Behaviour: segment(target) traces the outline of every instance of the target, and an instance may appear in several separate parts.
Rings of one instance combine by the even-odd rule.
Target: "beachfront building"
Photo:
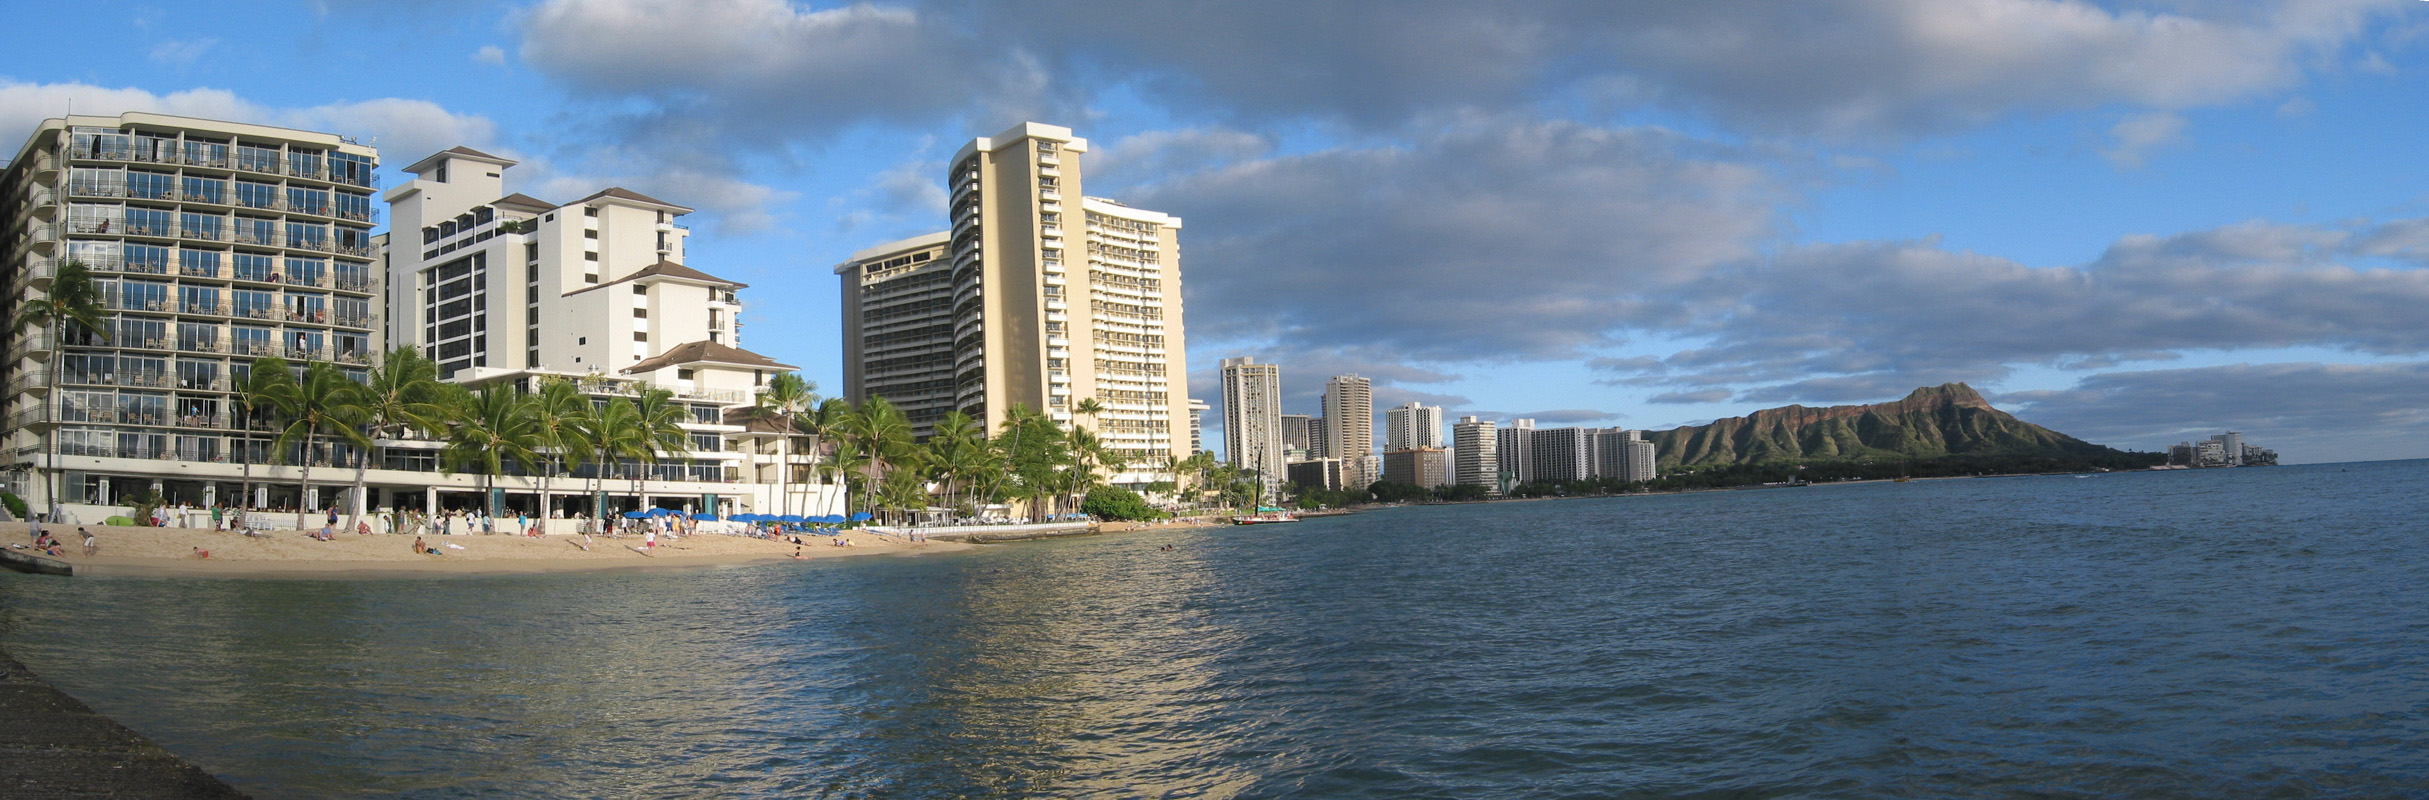
[[[893,397],[875,389],[881,381],[917,388],[924,406],[930,386],[949,385],[953,407],[997,430],[1014,405],[1040,410],[1063,425],[1087,425],[1130,466],[1110,482],[1134,486],[1172,478],[1168,464],[1191,453],[1177,217],[1082,194],[1083,162],[1090,143],[1062,127],[1025,122],[996,136],[975,138],[955,155],[947,175],[950,230],[864,251],[836,269],[845,286],[847,385],[868,387],[864,395]],[[871,263],[883,264],[928,251],[930,260],[877,267],[888,280],[930,280],[908,276],[940,257],[948,261],[934,270],[949,280],[949,308],[936,305],[932,287],[864,291]],[[881,357],[872,353],[881,329],[927,345]],[[931,345],[938,326],[949,326],[949,354]],[[1090,398],[1106,409],[1086,416],[1074,409]],[[854,300],[875,295],[902,299],[898,305]]]
[[[1594,477],[1633,482],[1648,481],[1654,479],[1655,449],[1654,444],[1642,440],[1642,431],[1617,428],[1608,428],[1600,431],[1594,439],[1595,464]]]
[[[126,505],[147,491],[194,505],[234,498],[244,460],[268,461],[267,441],[241,436],[231,394],[257,355],[332,362],[359,376],[384,345],[376,302],[383,290],[373,247],[376,150],[335,134],[144,113],[47,119],[37,125],[0,176],[0,310],[12,318],[27,304],[45,298],[61,266],[72,261],[90,269],[105,308],[99,331],[68,325],[14,335],[0,370],[7,412],[0,434],[8,444],[7,483],[38,510],[68,510],[74,518],[100,521],[94,509]],[[350,449],[323,442],[308,457],[349,459]],[[265,490],[265,500],[296,491],[285,487]]]
[[[1403,450],[1417,448],[1439,448],[1443,446],[1442,433],[1442,409],[1437,406],[1426,406],[1412,400],[1407,404],[1385,410],[1385,450]]]
[[[1551,429],[1534,429],[1528,432],[1526,445],[1532,466],[1529,481],[1568,482],[1593,478],[1593,444],[1599,429],[1570,427]]]
[[[1339,490],[1345,486],[1342,460],[1333,458],[1313,458],[1286,465],[1289,482],[1294,486],[1330,490]]]
[[[388,191],[393,246],[385,253],[391,330],[399,343],[419,348],[437,364],[442,379],[474,388],[511,385],[531,392],[552,381],[569,381],[596,402],[662,389],[673,393],[690,446],[641,464],[628,460],[605,467],[609,475],[632,479],[635,505],[725,513],[840,508],[841,485],[825,482],[811,469],[816,445],[802,434],[783,447],[775,429],[750,425],[756,394],[774,375],[796,369],[741,347],[741,284],[685,264],[687,227],[676,221],[693,210],[623,188],[607,188],[565,204],[504,192],[503,173],[516,162],[460,146],[425,157],[404,169],[415,178]],[[559,479],[545,498],[537,495],[537,482],[517,475],[497,500],[520,510],[572,513],[590,506],[573,481]],[[454,504],[420,476],[383,476],[374,489],[426,496],[393,500],[405,508]],[[391,469],[427,466],[438,443],[409,439],[382,443]]]
[[[953,361],[953,285],[948,232],[936,232],[864,249],[835,268],[840,279],[844,349],[844,398],[856,405],[880,396],[901,410],[919,438],[930,436],[937,421],[956,407]]]
[[[1453,479],[1450,451],[1439,447],[1418,447],[1385,451],[1382,458],[1382,481],[1409,484],[1429,489],[1449,485]]]
[[[1285,480],[1285,454],[1282,442],[1279,410],[1281,385],[1278,365],[1256,363],[1253,357],[1222,359],[1220,376],[1224,405],[1225,460],[1243,469],[1256,471],[1267,495],[1272,495]]]
[[[1374,455],[1372,383],[1369,379],[1352,374],[1336,376],[1329,380],[1324,395],[1326,456],[1340,459],[1343,479],[1349,486],[1364,487],[1380,479],[1380,468]]]
[[[1514,487],[1534,480],[1530,435],[1534,432],[1535,420],[1531,418],[1516,418],[1509,421],[1508,427],[1499,428],[1496,432],[1496,453],[1501,490],[1505,492]]]
[[[1498,475],[1500,468],[1498,456],[1498,438],[1495,422],[1470,415],[1461,417],[1453,426],[1454,460],[1454,479],[1457,484],[1485,486],[1491,494],[1499,494]]]

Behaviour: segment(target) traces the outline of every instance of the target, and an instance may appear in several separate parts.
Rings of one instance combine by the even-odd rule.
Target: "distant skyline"
[[[1790,403],[1828,405],[1891,400],[1916,387],[1963,380],[2021,418],[2102,444],[2149,451],[2230,429],[2270,443],[2290,463],[2429,455],[2429,158],[2420,147],[2429,2],[2076,3],[2029,0],[1687,4],[1241,3],[1177,7],[1105,2],[793,4],[770,0],[491,3],[324,0],[302,3],[20,5],[7,11],[0,132],[11,155],[41,117],[148,110],[378,137],[386,172],[458,143],[521,160],[507,188],[561,203],[613,184],[694,207],[690,262],[747,284],[744,343],[842,392],[834,265],[856,250],[938,228],[945,161],[960,144],[1027,119],[1067,126],[1093,142],[1089,191],[1181,216],[1192,396],[1219,403],[1218,360],[1246,354],[1282,366],[1285,413],[1308,413],[1330,375],[1371,377],[1378,408],[1418,401],[1461,415],[1658,430]]]

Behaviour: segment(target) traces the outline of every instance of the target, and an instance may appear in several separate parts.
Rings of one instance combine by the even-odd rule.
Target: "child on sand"
[[[193,548],[193,553],[196,558],[205,560],[209,559],[211,554],[209,550],[204,549],[197,546]]]
[[[80,528],[80,531],[83,535],[82,545],[85,556],[95,556],[98,552],[98,546],[95,537],[88,530]]]

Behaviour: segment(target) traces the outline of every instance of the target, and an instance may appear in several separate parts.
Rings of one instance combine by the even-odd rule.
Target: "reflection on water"
[[[314,582],[0,577],[0,643],[69,692],[261,797],[833,796],[1512,797],[1613,794],[1787,796],[2405,794],[2429,778],[2414,752],[2429,742],[2417,631],[2429,627],[2419,520],[2429,507],[2429,463],[1971,481],[1400,510],[1268,528],[1162,533],[1016,545],[971,554],[664,573]]]

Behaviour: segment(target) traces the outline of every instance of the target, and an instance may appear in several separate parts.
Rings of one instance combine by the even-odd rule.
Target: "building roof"
[[[779,433],[783,427],[783,422],[779,414],[753,406],[741,406],[726,409],[723,414],[723,424],[745,427],[747,433],[771,435]],[[803,427],[807,421],[798,414],[793,422],[795,435],[809,432]]]
[[[748,284],[722,279],[678,263],[662,260],[629,275],[566,293],[562,296],[570,296],[645,278],[659,277],[738,288],[747,288]]]
[[[760,354],[710,341],[696,341],[677,345],[658,356],[644,360],[621,371],[627,374],[650,372],[670,366],[700,363],[712,363],[762,369],[793,370],[799,367],[780,363]]]
[[[491,205],[500,206],[509,206],[539,210],[551,210],[557,208],[557,205],[522,193],[514,193],[494,201]]]
[[[504,167],[516,165],[515,161],[458,145],[428,156],[404,168],[405,172],[419,174],[434,168],[438,161],[449,158],[464,158],[481,161]]]
[[[610,198],[675,210],[683,214],[692,213],[694,209],[670,203],[619,187],[610,187],[576,202],[585,203],[603,198]]]

